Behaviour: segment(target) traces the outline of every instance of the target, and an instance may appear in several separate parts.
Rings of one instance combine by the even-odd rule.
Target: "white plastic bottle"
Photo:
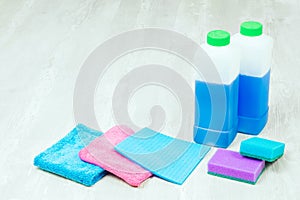
[[[266,124],[268,119],[268,109],[269,111],[268,102],[269,90],[270,70],[273,42],[272,38],[264,34],[263,33],[263,27],[261,23],[253,21],[248,21],[241,24],[240,29],[240,33],[235,34],[232,39],[233,44],[240,50],[241,57],[240,68],[239,102],[238,114],[239,118],[238,131],[243,133],[256,135],[260,133]]]
[[[225,148],[229,146],[237,134],[238,116],[238,96],[239,74],[239,59],[238,52],[234,49],[230,43],[230,35],[228,32],[221,30],[215,30],[208,33],[207,38],[207,42],[201,46],[211,59],[215,66],[219,76],[219,80],[216,79],[212,80],[195,80],[195,112],[194,135],[194,141],[198,143]]]

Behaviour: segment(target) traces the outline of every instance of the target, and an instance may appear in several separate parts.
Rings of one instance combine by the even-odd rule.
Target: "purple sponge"
[[[241,155],[237,152],[232,151],[223,149],[218,149],[217,151],[208,163],[208,174],[214,175],[244,182],[252,184],[256,183],[263,170],[265,165],[265,161],[245,157]]]

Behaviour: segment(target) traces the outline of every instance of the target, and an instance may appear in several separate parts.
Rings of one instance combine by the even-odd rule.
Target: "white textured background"
[[[0,0],[0,164],[0,199],[153,199],[297,199],[300,195],[300,175],[299,171],[300,161],[300,84],[299,80],[300,70],[300,14],[299,16],[300,4],[298,0],[267,0],[263,1],[241,0],[197,0],[189,1],[181,0],[155,1],[125,0],[118,1],[74,0],[26,0]],[[175,30],[200,43],[204,41],[205,35],[210,29],[221,28],[226,29],[232,33],[237,32],[240,22],[250,19],[259,20],[265,24],[265,32],[274,38],[274,50],[272,67],[269,122],[260,136],[286,142],[286,149],[284,157],[268,167],[255,186],[210,176],[206,174],[208,160],[216,149],[211,151],[182,186],[175,185],[156,178],[149,179],[139,188],[132,188],[113,176],[109,175],[90,188],[78,184],[36,169],[32,164],[34,156],[54,143],[74,127],[73,106],[73,92],[76,79],[82,64],[92,50],[107,39],[118,33],[136,28],[149,27],[159,27]],[[128,70],[137,63],[160,62],[175,68],[188,78],[189,66],[183,66],[168,55],[156,55],[156,52],[149,52],[154,61],[147,56],[141,61],[139,56],[133,54],[111,67],[111,75],[104,76],[103,81],[115,83],[125,71],[119,70],[121,66]],[[105,101],[96,100],[97,118],[104,131],[114,124],[110,117],[112,84],[107,84],[98,89],[96,96],[106,96]],[[175,104],[165,128],[165,132],[170,134],[178,128],[178,109]],[[140,119],[140,125],[147,124],[147,111],[140,107],[140,112],[132,113],[132,118]],[[238,150],[240,141],[249,136],[239,135],[229,149]],[[141,91],[136,97],[137,102],[141,95],[150,95]],[[172,101],[170,94],[166,99]]]

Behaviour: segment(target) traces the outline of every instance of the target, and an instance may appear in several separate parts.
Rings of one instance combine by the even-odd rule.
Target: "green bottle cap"
[[[212,30],[214,31],[210,31],[207,35],[207,42],[209,45],[216,46],[225,46],[229,44],[230,42],[230,34],[228,32],[221,30]]]
[[[243,22],[240,27],[240,32],[242,35],[249,36],[258,36],[262,35],[262,33],[263,25],[261,23],[254,21],[246,21],[248,22]]]

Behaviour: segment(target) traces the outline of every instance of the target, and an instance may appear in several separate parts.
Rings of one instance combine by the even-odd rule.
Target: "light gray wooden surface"
[[[219,0],[197,0],[189,1],[181,0],[155,1],[125,0],[118,1],[68,0],[37,1],[33,0],[0,0],[0,147],[0,199],[157,199],[299,199],[300,177],[299,169],[300,161],[300,84],[299,80],[300,68],[300,38],[300,3],[296,0],[257,1]],[[73,113],[73,94],[76,78],[82,64],[92,50],[115,34],[136,28],[151,27],[160,27],[177,31],[198,42],[203,42],[206,34],[210,29],[221,28],[226,29],[233,33],[237,32],[240,22],[251,19],[258,20],[265,24],[265,32],[274,38],[274,53],[272,65],[269,122],[260,136],[286,142],[285,155],[277,162],[269,166],[255,186],[206,175],[206,164],[215,151],[211,151],[182,186],[175,185],[156,178],[149,179],[139,188],[133,188],[111,175],[104,178],[95,185],[89,188],[42,171],[33,166],[33,157],[65,135],[75,124]],[[188,78],[189,66],[182,66],[172,57],[154,52],[142,53],[146,59],[136,55],[129,56],[115,64],[104,78],[107,83],[97,89],[95,110],[102,130],[106,130],[114,124],[111,115],[111,99],[112,83],[116,83],[129,68],[125,68],[143,62],[162,62],[175,68]],[[171,135],[178,127],[178,108],[174,108],[168,116],[164,131]],[[132,118],[138,120],[140,126],[148,124],[148,108],[128,106],[133,111]],[[240,142],[249,136],[239,134],[229,149],[238,150]],[[165,98],[171,102],[175,99],[170,96]],[[164,95],[158,88],[156,95]],[[139,95],[152,95],[141,91]],[[192,131],[186,136],[191,138]],[[136,101],[140,98],[137,94]]]

